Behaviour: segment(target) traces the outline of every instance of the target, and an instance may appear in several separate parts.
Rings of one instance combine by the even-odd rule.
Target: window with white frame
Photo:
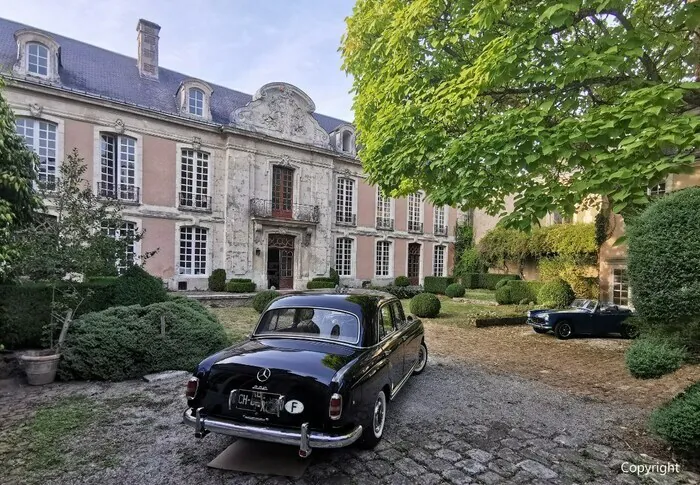
[[[49,49],[42,44],[35,42],[29,42],[26,46],[27,72],[33,74],[44,77],[48,76],[49,72]]]
[[[353,244],[353,240],[349,238],[340,237],[336,239],[335,258],[335,268],[339,276],[347,277],[352,276],[352,266]]]
[[[382,192],[378,188],[377,193],[377,199],[376,210],[377,216],[376,227],[379,229],[393,229],[392,205],[391,198],[383,196]]]
[[[342,132],[341,143],[341,148],[343,152],[352,152],[352,135],[350,131],[344,131]]]
[[[376,253],[375,276],[382,277],[391,276],[391,242],[387,241],[378,241],[376,244]]]
[[[422,221],[422,213],[421,206],[422,208],[421,193],[416,193],[408,195],[408,232],[423,232]]]
[[[205,92],[198,88],[190,88],[188,91],[188,112],[193,115],[198,116],[203,116],[204,112],[204,102]]]
[[[98,194],[103,197],[118,199],[131,202],[139,202],[139,189],[136,183],[137,162],[136,157],[136,139],[127,136],[101,133],[100,176],[98,184]]]
[[[191,149],[182,149],[181,156],[180,195],[179,198],[181,207],[203,210],[211,210],[209,191],[209,154]]]
[[[664,181],[649,188],[648,191],[648,195],[652,197],[658,197],[662,196],[666,194],[666,182]]]
[[[117,269],[119,274],[123,274],[129,267],[133,266],[136,260],[136,241],[137,227],[135,222],[125,221],[118,227],[103,225],[103,229],[109,236],[119,240],[120,239],[126,240],[126,244],[124,256],[123,258],[118,258],[116,263]]]
[[[629,293],[630,295],[628,277],[626,268],[613,268],[612,295],[612,300],[613,304],[625,306],[629,305]]]
[[[40,162],[38,174],[39,185],[47,190],[51,190],[55,189],[57,174],[57,125],[46,121],[36,119],[20,117],[16,119],[16,131],[23,138],[26,145],[38,155]]]
[[[356,222],[353,206],[354,200],[354,189],[355,185],[354,180],[342,177],[337,179],[336,208],[336,222],[342,224],[349,224],[354,225]]]
[[[433,276],[444,276],[445,266],[445,246],[437,245],[434,246],[433,263]]]
[[[444,206],[434,206],[434,235],[447,235],[446,218],[446,214]]]
[[[208,229],[195,226],[187,226],[180,229],[179,248],[179,274],[184,275],[207,275],[207,257]]]

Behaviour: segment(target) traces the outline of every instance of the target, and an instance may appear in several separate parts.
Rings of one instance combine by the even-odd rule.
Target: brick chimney
[[[158,49],[160,26],[147,20],[140,19],[137,25],[138,61],[137,63],[141,77],[157,80],[159,76],[158,67]]]

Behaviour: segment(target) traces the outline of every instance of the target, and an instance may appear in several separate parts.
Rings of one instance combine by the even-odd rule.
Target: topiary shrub
[[[61,351],[62,357],[59,367],[59,378],[66,380],[74,379],[89,380],[109,380],[114,381],[138,378],[145,374],[167,370],[193,370],[202,359],[226,347],[230,343],[222,325],[208,312],[198,310],[197,304],[174,300],[145,306],[114,307],[100,312],[94,312],[80,317],[72,323]],[[164,317],[164,329],[160,317]]]
[[[509,304],[513,304],[514,300],[512,295],[510,285],[504,285],[495,290],[495,299],[498,304],[504,305]]]
[[[255,292],[256,288],[256,284],[249,279],[231,279],[226,284],[225,291],[233,293],[250,293]]]
[[[410,285],[410,281],[408,277],[404,276],[399,276],[395,278],[394,282],[394,286],[403,287],[409,286]]]
[[[458,283],[453,283],[446,288],[445,294],[450,298],[463,297],[465,293],[465,287]]]
[[[423,293],[413,297],[410,301],[410,312],[419,317],[426,317],[431,318],[436,317],[440,314],[441,305],[440,301],[433,293]]]
[[[674,192],[656,201],[627,225],[628,247],[628,273],[634,307],[640,317],[650,322],[662,325],[675,322],[681,323],[693,321],[700,313],[700,216],[700,188],[694,187]]]
[[[266,290],[258,293],[253,297],[252,302],[252,306],[258,313],[262,313],[267,307],[271,301],[280,296],[280,293],[274,290]]]
[[[451,277],[425,276],[424,281],[424,286],[425,292],[429,293],[438,294],[445,294],[446,288],[451,284],[455,282],[455,278]]]
[[[625,362],[628,369],[633,376],[637,378],[657,378],[663,375],[673,372],[679,368],[687,357],[687,353],[685,349],[677,346],[668,341],[655,338],[638,338],[627,350],[625,356]]]
[[[510,290],[511,297],[513,303],[519,303],[526,299],[527,303],[537,301],[539,292],[545,283],[539,281],[507,280],[507,285]]]
[[[209,277],[208,280],[208,289],[211,291],[215,291],[220,292],[225,290],[226,284],[226,271],[223,269],[215,269]]]
[[[496,283],[495,288],[496,290],[504,286],[509,283],[510,279],[505,279],[505,278],[500,280]]]
[[[653,412],[650,419],[650,426],[651,430],[680,450],[691,452],[700,452],[700,381],[689,387]]]
[[[315,278],[307,283],[307,289],[331,289],[336,287],[338,285],[333,281],[331,281],[327,278]]]
[[[565,281],[561,279],[557,279],[544,283],[539,291],[537,298],[538,305],[539,304],[554,308],[564,308],[569,306],[575,298],[575,295],[570,285]]]
[[[167,291],[164,286],[162,279],[152,276],[141,267],[135,265],[130,267],[118,278],[114,288],[114,298],[113,305],[120,306],[139,305],[146,306],[155,303],[162,302],[167,300]]]
[[[366,287],[373,290],[386,292],[391,294],[395,296],[400,299],[409,299],[415,296],[424,292],[423,287],[419,286],[401,286],[390,285],[386,286],[372,286]]]

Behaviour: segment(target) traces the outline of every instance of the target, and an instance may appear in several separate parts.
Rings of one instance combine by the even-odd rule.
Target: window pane
[[[376,245],[376,263],[375,276],[390,276],[390,242],[386,241],[379,241]]]
[[[180,231],[180,239],[179,270],[180,274],[198,275],[202,275],[206,274],[207,249],[207,241],[208,231],[206,228],[194,227],[183,227]]]
[[[258,327],[255,331],[255,335],[268,334],[283,336],[293,336],[312,337],[336,340],[354,344],[359,341],[360,324],[356,316],[342,311],[312,308],[287,308],[272,310],[265,312]]]
[[[444,256],[445,246],[434,246],[433,265],[433,276],[444,276]]]
[[[57,125],[45,121],[26,118],[17,118],[16,123],[16,130],[19,135],[23,137],[25,144],[37,154],[40,160],[38,176],[39,183],[48,189],[54,188],[57,174],[56,155],[57,148],[56,143],[56,139]]]
[[[35,43],[31,43],[27,45],[27,72],[43,76],[48,75],[48,49],[43,45]]]
[[[353,223],[353,208],[354,186],[354,181],[350,179],[342,178],[337,179],[336,208],[336,222],[345,223]]]
[[[627,306],[629,302],[629,285],[628,281],[627,270],[623,268],[613,269],[613,271],[612,299],[614,304],[618,305]]]
[[[188,95],[188,109],[189,113],[198,116],[203,116],[204,97],[204,93],[202,90],[195,88],[190,88]]]
[[[352,276],[352,239],[348,238],[338,238],[336,241],[335,268],[339,276]]]

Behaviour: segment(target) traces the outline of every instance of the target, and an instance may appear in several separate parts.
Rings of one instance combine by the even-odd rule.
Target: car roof
[[[288,294],[277,298],[269,305],[268,309],[304,307],[334,309],[356,314],[360,320],[374,314],[378,306],[386,301],[395,300],[395,296],[389,293],[375,290],[355,289],[344,289],[340,291],[332,290],[314,290]]]

